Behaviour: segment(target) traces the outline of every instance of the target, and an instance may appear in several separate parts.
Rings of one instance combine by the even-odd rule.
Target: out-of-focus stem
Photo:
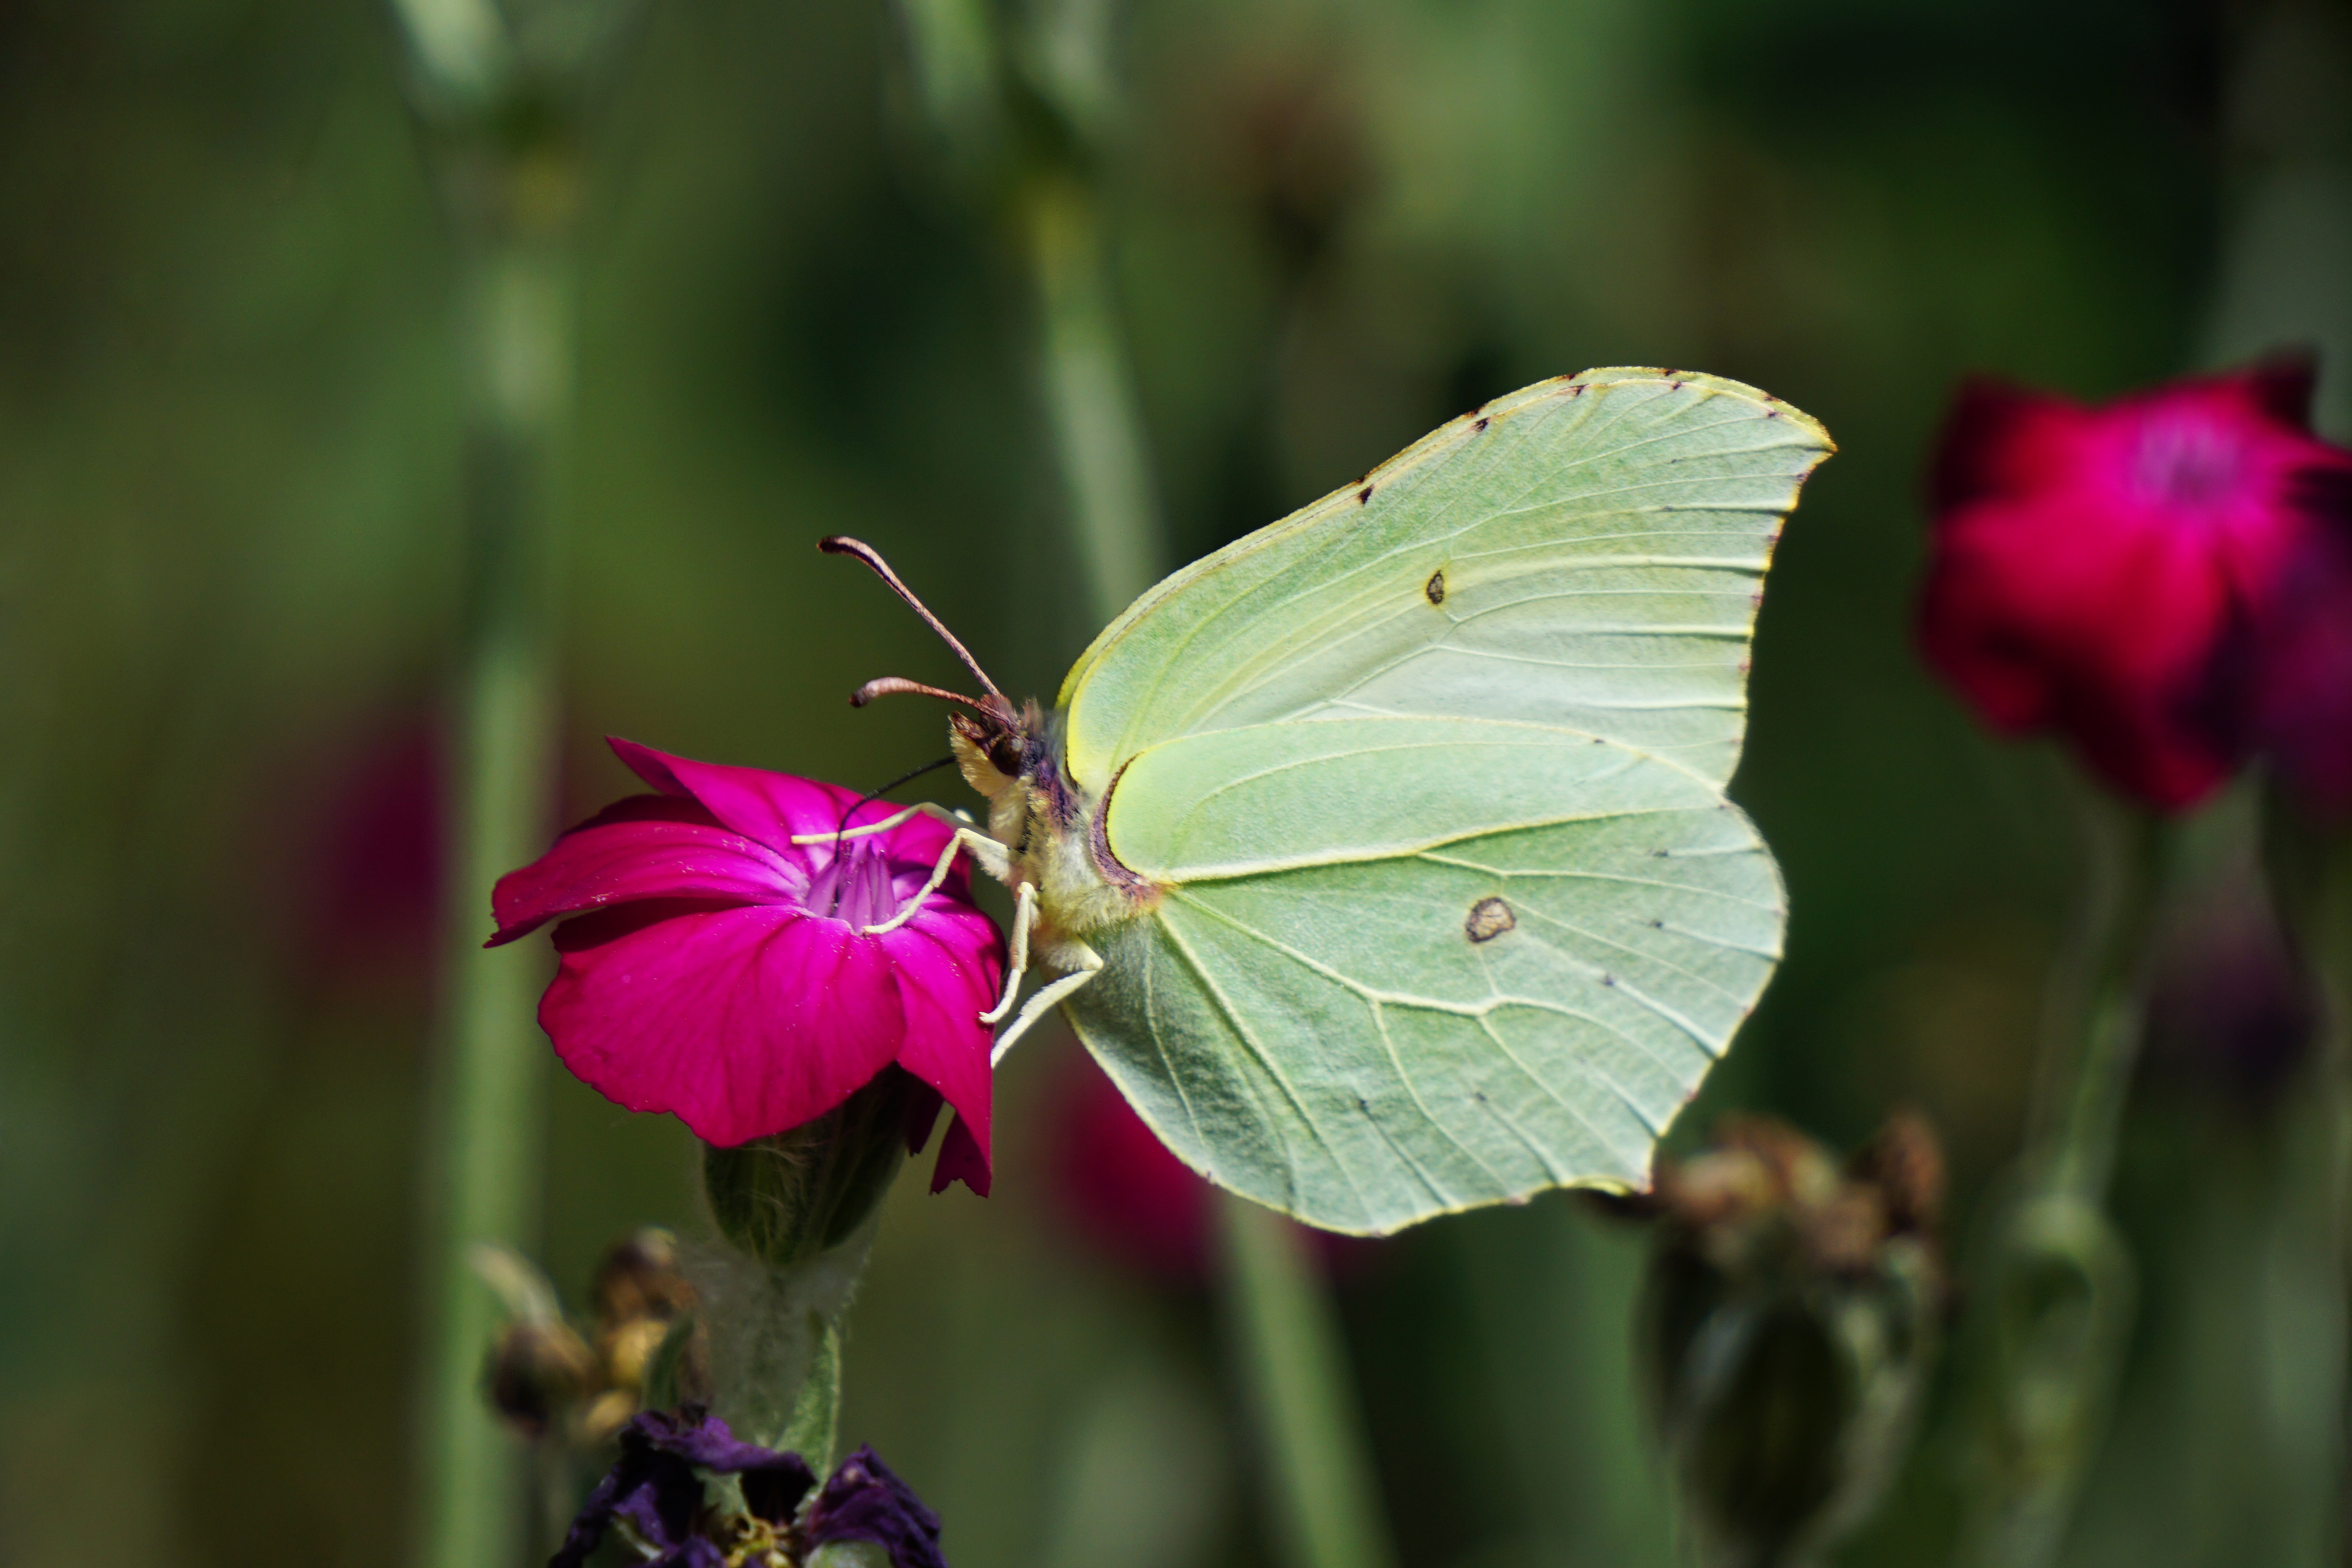
[[[542,850],[551,826],[556,763],[553,616],[557,546],[548,492],[552,443],[568,402],[571,350],[570,223],[576,176],[568,148],[506,140],[494,110],[513,70],[503,16],[487,0],[394,0],[415,64],[419,110],[439,132],[462,273],[460,336],[467,403],[463,510],[466,550],[463,641],[454,683],[449,801],[446,1010],[426,1123],[425,1334],[417,1431],[418,1515],[412,1552],[421,1568],[490,1568],[516,1558],[529,1495],[516,1446],[495,1426],[479,1390],[481,1359],[499,1322],[500,1305],[470,1267],[478,1247],[527,1248],[539,1222],[543,1048],[532,1018],[546,960],[531,948],[481,950],[491,884]]]
[[[2336,1279],[2346,1298],[2352,1298],[2352,824],[2319,822],[2284,792],[2273,789],[2264,802],[2263,835],[2266,879],[2300,957],[2310,972],[2319,1004],[2321,1079],[2328,1098],[2326,1222]],[[2331,1521],[2343,1518],[2352,1484],[2338,1480],[2344,1491],[2325,1518]],[[2341,1475],[2346,1424],[2340,1419],[2335,1428],[2336,1471]],[[2334,1402],[2340,1408],[2345,1399],[2340,1387]]]
[[[1223,1198],[1225,1290],[1269,1471],[1284,1559],[1290,1568],[1387,1568],[1391,1563],[1374,1479],[1336,1319],[1320,1277],[1302,1253],[1297,1228],[1261,1206],[1228,1194]],[[1033,184],[1024,215],[1041,305],[1041,356],[1048,416],[1071,506],[1073,531],[1093,616],[1107,624],[1152,582],[1161,547],[1139,431],[1091,196],[1073,180],[1045,175]]]
[[[1063,484],[1090,625],[1108,625],[1157,578],[1164,549],[1096,194],[1070,147],[1087,139],[1076,118],[1064,127],[1070,140],[1049,151],[1045,143],[1001,134],[1012,116],[998,94],[1013,68],[986,8],[962,0],[897,0],[916,89],[946,164],[976,147],[995,144],[1006,161],[979,188],[1000,194],[1034,285],[1038,327],[1037,363],[1050,439]],[[1299,1252],[1297,1228],[1258,1206],[1230,1196],[1223,1201],[1225,1291],[1266,1454],[1287,1568],[1386,1568],[1391,1561],[1341,1338],[1321,1280]],[[1038,53],[1097,54],[1103,29],[1088,26],[1062,39],[1030,40]],[[1085,19],[1066,9],[1042,26],[1080,26]]]
[[[1292,1568],[1387,1568],[1391,1562],[1378,1494],[1336,1319],[1320,1277],[1301,1252],[1297,1228],[1261,1206],[1227,1194],[1223,1200],[1225,1292],[1269,1470],[1285,1561]],[[1038,289],[1045,405],[1070,502],[1073,533],[1094,619],[1107,624],[1153,581],[1161,550],[1145,456],[1092,197],[1075,179],[1045,174],[1032,181],[1023,212]]]
[[[1041,325],[1040,368],[1051,436],[1066,489],[1091,620],[1106,625],[1150,584],[1157,575],[1161,547],[1139,425],[1093,196],[1075,178],[1047,174],[1029,181],[1021,215],[1036,289]]]
[[[2143,1034],[2140,982],[2158,900],[2157,826],[2149,816],[2073,780],[2084,864],[2076,912],[2051,987],[2029,1158],[2033,1184],[2102,1203],[2112,1172],[2117,1134]]]
[[[431,1568],[479,1568],[512,1559],[522,1497],[513,1445],[493,1422],[479,1393],[480,1360],[499,1324],[499,1305],[467,1267],[472,1248],[487,1241],[528,1247],[539,1224],[544,1048],[534,1021],[536,994],[545,984],[545,954],[527,946],[481,950],[490,885],[541,851],[551,832],[556,757],[551,603],[555,546],[546,498],[548,450],[566,378],[569,292],[562,258],[531,240],[499,236],[472,257],[467,336],[476,395],[466,474],[468,619],[456,695],[457,739],[448,794],[455,806],[449,869],[447,1016],[426,1166],[436,1189],[427,1267],[431,1305],[423,1432],[424,1521],[418,1560]]]
[[[1272,1212],[1240,1197],[1223,1194],[1220,1205],[1228,1306],[1247,1395],[1258,1426],[1276,1512],[1282,1561],[1294,1568],[1391,1568],[1393,1561],[1384,1531],[1378,1491],[1334,1311],[1298,1228]]]
[[[1990,1229],[1980,1268],[1972,1342],[1986,1385],[1987,1418],[1968,1560],[1990,1568],[2039,1568],[2054,1558],[2103,1434],[2135,1310],[2136,1270],[2104,1207],[2142,1033],[2141,994],[2158,891],[2158,834],[2153,821],[2071,777],[2081,825],[2084,863],[2076,912],[2052,984],[2034,1108],[2016,1191]]]

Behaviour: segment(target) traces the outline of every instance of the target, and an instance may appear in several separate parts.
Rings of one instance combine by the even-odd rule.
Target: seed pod
[[[835,1110],[802,1126],[731,1148],[706,1147],[703,1175],[713,1218],[723,1236],[751,1257],[778,1269],[796,1268],[848,1240],[872,1214],[909,1152],[910,1130],[919,1120],[925,1133],[940,1102],[938,1093],[896,1067],[888,1068]]]
[[[1692,1536],[1704,1563],[1764,1568],[1809,1561],[1869,1517],[1904,1452],[1937,1336],[1942,1276],[1931,1231],[1941,1199],[1941,1162],[1932,1135],[1917,1118],[1896,1117],[1843,1173],[1821,1145],[1786,1124],[1757,1117],[1728,1120],[1713,1147],[1687,1163],[1662,1169],[1650,1205],[1659,1226],[1641,1317],[1646,1373],[1659,1433],[1669,1451]]]
[[[498,1334],[488,1361],[484,1377],[490,1404],[503,1419],[523,1436],[536,1441],[567,1424],[571,1414],[595,1384],[599,1369],[594,1356],[578,1333],[560,1320],[511,1321]]]

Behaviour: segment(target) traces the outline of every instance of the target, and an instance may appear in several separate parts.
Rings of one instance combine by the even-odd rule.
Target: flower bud
[[[576,1331],[560,1320],[511,1321],[499,1333],[489,1355],[484,1377],[490,1403],[502,1418],[522,1435],[536,1441],[564,1424],[568,1415],[588,1394],[599,1375],[596,1359]]]
[[[778,1269],[797,1268],[850,1239],[876,1209],[913,1145],[919,1148],[940,1103],[939,1093],[903,1070],[890,1066],[834,1110],[798,1127],[731,1148],[706,1146],[703,1178],[713,1217],[721,1234],[751,1256]]]
[[[600,1323],[609,1326],[643,1319],[670,1321],[694,1303],[694,1291],[681,1269],[677,1238],[669,1230],[657,1226],[646,1226],[633,1232],[613,1244],[598,1266],[591,1289]]]
[[[1642,1313],[1646,1370],[1659,1433],[1669,1450],[1701,1562],[1757,1567],[1807,1560],[1863,1522],[1885,1489],[1906,1445],[1937,1337],[1942,1279],[1931,1232],[1941,1200],[1941,1161],[1931,1133],[1916,1118],[1897,1117],[1842,1172],[1821,1145],[1788,1125],[1762,1118],[1730,1119],[1713,1147],[1688,1162],[1662,1169],[1647,1206],[1660,1220]]]

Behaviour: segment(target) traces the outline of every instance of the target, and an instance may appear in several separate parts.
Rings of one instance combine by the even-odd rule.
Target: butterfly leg
[[[1011,858],[1004,846],[986,834],[969,827],[960,827],[942,852],[924,888],[889,921],[861,928],[862,935],[879,935],[896,929],[913,918],[929,896],[944,883],[959,853],[969,853],[981,868],[1001,880],[1010,878]]]
[[[1028,966],[1030,938],[1036,917],[1035,889],[1033,884],[1024,881],[1017,891],[1011,947],[1011,960],[1002,997],[996,1006],[979,1015],[979,1022],[992,1027],[1012,1011]]]
[[[1080,967],[1045,985],[1031,996],[1011,1026],[996,1037],[991,1055],[991,1068],[996,1066],[1023,1035],[1055,1005],[1091,981],[1105,966],[1105,961],[1092,948],[1074,943],[1080,961]]]
[[[929,817],[953,828],[971,827],[973,818],[961,811],[950,811],[933,803],[925,802],[911,805],[885,819],[839,830],[791,836],[789,844],[802,846],[833,842],[841,839],[860,837],[888,831],[919,816]]]

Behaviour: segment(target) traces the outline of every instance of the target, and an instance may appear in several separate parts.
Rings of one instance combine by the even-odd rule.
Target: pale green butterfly
[[[1361,479],[1170,576],[1102,632],[1069,673],[1051,714],[1014,707],[868,546],[835,538],[824,548],[864,558],[940,633],[985,689],[976,700],[888,677],[855,699],[915,689],[970,704],[950,721],[955,757],[991,806],[986,832],[962,826],[931,886],[961,851],[1015,889],[1013,976],[989,1024],[1005,1018],[1032,959],[1056,972],[997,1037],[996,1057],[1055,1005],[1155,1131],[1191,1166],[1232,1190],[1324,1228],[1370,1234],[1561,1185],[1643,1186],[1657,1142],[1753,1005],[1780,955],[1786,903],[1774,860],[1724,791],[1742,745],[1748,645],[1770,548],[1805,477],[1834,447],[1817,421],[1744,384],[1676,370],[1603,369],[1538,384],[1448,424]]]

